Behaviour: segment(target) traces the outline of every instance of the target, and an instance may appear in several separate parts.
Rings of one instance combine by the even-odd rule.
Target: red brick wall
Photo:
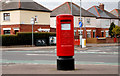
[[[13,28],[20,28],[20,25],[2,25],[1,28],[1,34],[4,34],[3,28],[11,28],[11,32],[10,30],[11,34],[12,35],[16,33],[14,31]],[[20,32],[20,31],[19,30],[19,32]]]
[[[114,43],[114,38],[106,38],[106,43]]]
[[[89,28],[87,27],[87,28],[82,28],[83,31],[83,38],[87,38],[87,31],[86,30],[91,30],[91,38],[93,38],[93,30],[96,30],[96,28]],[[75,28],[75,30],[77,30],[76,32],[76,36],[78,36],[78,30],[80,30],[80,28]],[[97,35],[95,34],[95,35]],[[84,30],[85,30],[85,31]]]
[[[106,39],[97,39],[97,43],[106,43]]]
[[[88,43],[97,43],[97,38],[87,38],[86,41]]]
[[[56,32],[56,28],[50,28],[50,32]]]
[[[20,28],[20,32],[32,32],[32,25],[22,25],[24,24],[20,25],[21,27]],[[39,28],[46,29],[50,29],[50,25],[33,25],[34,30],[33,28],[34,33],[36,30],[37,32]]]
[[[22,25],[17,24],[15,25],[2,25],[1,29],[1,33],[3,36],[4,33],[3,28],[11,28],[11,32],[10,30],[11,34],[11,35],[15,34],[15,30],[14,32],[13,28],[20,28],[19,32],[32,32],[32,25],[20,24]],[[46,29],[50,29],[50,25],[34,25],[34,33],[36,30],[37,32],[39,28]]]
[[[114,38],[106,38],[106,43],[114,43]],[[120,44],[120,38],[116,38],[116,42],[119,42]]]
[[[114,40],[114,38],[109,38],[103,39],[91,38],[87,38],[87,43],[115,43]],[[120,38],[118,39],[117,37],[116,42],[116,43],[119,42],[120,44]]]
[[[106,37],[106,33],[105,30],[110,30],[107,28],[96,28],[96,32],[97,32],[96,36],[101,37],[102,37],[102,32],[100,31],[104,31],[104,37]]]

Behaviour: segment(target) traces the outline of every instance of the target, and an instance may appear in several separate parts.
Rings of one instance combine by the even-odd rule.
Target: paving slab
[[[2,69],[2,73],[5,74],[118,74],[118,66],[116,65],[117,66],[109,65],[94,65],[92,64],[90,65],[91,64],[87,65],[82,64],[80,65],[75,65],[75,70],[69,71],[63,71],[59,70],[59,71],[57,70],[56,65],[52,65],[48,64],[50,65],[38,64],[13,64],[11,65],[3,65]]]

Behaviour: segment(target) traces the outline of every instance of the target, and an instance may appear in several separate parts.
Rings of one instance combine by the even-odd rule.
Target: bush
[[[23,32],[25,33],[22,32],[21,33],[17,33],[17,35],[2,35],[2,45],[4,46],[17,45],[31,45],[32,43],[32,33],[31,32],[27,33]],[[46,39],[47,43],[48,46],[49,44],[49,36],[56,36],[56,33],[48,33],[45,32],[41,33],[34,33],[34,44],[36,40],[39,39]]]
[[[2,46],[8,46],[13,45],[17,45],[17,40],[18,42],[17,37],[16,35],[2,35]]]

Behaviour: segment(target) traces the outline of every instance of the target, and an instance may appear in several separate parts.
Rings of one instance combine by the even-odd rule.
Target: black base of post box
[[[57,62],[57,70],[75,70],[74,63],[74,58],[71,56],[65,56],[67,57],[60,56],[62,57],[58,57]]]

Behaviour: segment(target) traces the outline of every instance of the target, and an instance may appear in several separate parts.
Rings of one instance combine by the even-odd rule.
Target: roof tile
[[[50,10],[40,4],[37,3],[32,0],[23,0],[25,1],[21,0],[18,1],[12,0],[8,3],[4,2],[1,2],[2,6],[2,10],[1,8],[2,11],[11,10],[21,9],[22,11],[22,9],[25,10],[30,10],[39,11],[43,11],[52,12]],[[20,1],[20,2],[19,3],[19,1]]]
[[[56,16],[60,14],[71,14],[71,13],[70,9],[71,11],[70,5],[71,7],[71,2],[67,2],[54,9],[51,13],[51,17],[54,16]],[[74,3],[72,3],[72,15],[76,16],[80,16],[80,7]],[[96,16],[86,10],[82,8],[81,11],[82,9],[81,13],[82,11],[82,16],[87,17],[96,17]],[[69,3],[69,7],[68,5]]]

